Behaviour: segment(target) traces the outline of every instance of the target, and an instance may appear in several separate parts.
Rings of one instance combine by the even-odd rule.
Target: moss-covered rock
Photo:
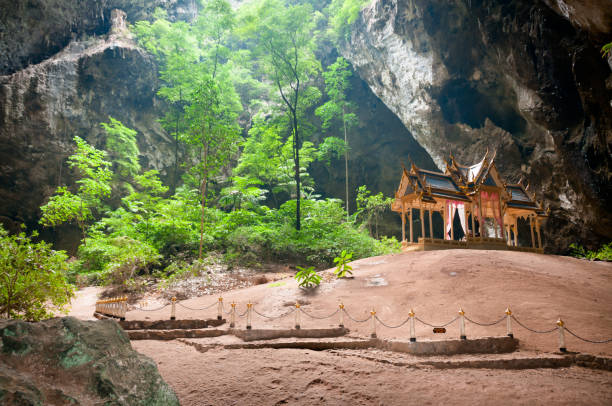
[[[175,392],[162,380],[154,361],[132,350],[128,337],[116,322],[111,320],[93,321],[83,321],[70,317],[53,319],[37,323],[30,323],[18,320],[0,321],[0,404],[15,405],[91,404],[128,405],[179,405]]]

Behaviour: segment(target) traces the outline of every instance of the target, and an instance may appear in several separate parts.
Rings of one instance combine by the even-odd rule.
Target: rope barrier
[[[319,320],[329,319],[340,313],[340,326],[343,327],[343,314],[356,323],[365,323],[371,320],[372,324],[372,337],[376,336],[376,321],[386,328],[395,329],[400,328],[412,320],[411,325],[411,341],[416,341],[414,330],[414,319],[425,325],[434,328],[444,328],[461,319],[462,327],[462,334],[461,338],[465,339],[464,319],[473,324],[485,327],[489,327],[507,321],[507,334],[512,337],[512,329],[511,320],[515,321],[521,327],[533,333],[540,334],[548,334],[559,330],[560,338],[560,349],[565,352],[565,343],[562,332],[566,331],[581,341],[594,344],[604,344],[612,342],[612,338],[603,340],[593,340],[581,337],[566,327],[562,321],[558,320],[555,327],[545,330],[539,330],[531,328],[524,324],[513,315],[508,307],[504,316],[492,322],[481,322],[473,320],[466,316],[464,311],[460,308],[459,315],[448,322],[440,325],[431,324],[415,316],[412,309],[407,318],[397,325],[386,324],[372,309],[369,316],[364,319],[355,319],[345,308],[341,302],[339,308],[329,315],[321,316],[310,313],[301,308],[298,303],[287,312],[277,316],[269,316],[256,310],[250,301],[242,314],[236,313],[236,304],[232,303],[230,310],[226,312],[221,299],[201,308],[193,308],[178,302],[173,298],[173,303],[169,303],[156,308],[150,309],[127,304],[127,298],[119,298],[96,302],[96,311],[100,310],[118,314],[123,310],[123,317],[127,309],[148,312],[156,312],[164,309],[172,304],[173,306],[172,319],[174,315],[174,305],[177,304],[186,309],[194,311],[200,311],[209,309],[217,305],[219,306],[219,318],[221,313],[232,316],[233,321],[237,315],[240,318],[247,317],[247,329],[249,329],[252,315],[249,311],[254,312],[261,317],[271,320],[281,319],[293,313],[297,310],[295,327],[299,329],[300,322],[299,313],[303,313],[312,319]],[[101,309],[105,306],[109,308]]]
[[[486,327],[495,325],[500,323],[503,321],[508,317],[505,314],[503,317],[496,321],[491,323],[483,323],[472,320],[466,316],[464,314],[465,319],[470,322],[477,325]]]
[[[300,308],[300,309],[304,314],[313,319],[323,320],[324,319],[330,318],[336,315],[340,310],[341,309],[338,309],[331,314],[327,316],[322,317],[313,315]]]
[[[205,310],[209,309],[218,304],[218,302],[215,302],[207,306],[200,308],[192,308],[182,304],[183,303],[177,302],[178,305],[186,309],[194,311],[198,311]]]
[[[426,322],[417,317],[415,317],[415,319],[423,324],[433,328],[443,328],[453,323],[459,319],[459,315],[452,320],[442,325],[434,325]]]
[[[295,311],[295,308],[292,308],[287,312],[281,315],[277,316],[268,316],[264,314],[260,313],[253,307],[253,311],[258,315],[260,316],[268,319],[271,320],[279,319],[291,314],[292,313]]]
[[[377,316],[375,316],[376,320],[377,320],[385,327],[393,329],[402,327],[404,325],[411,319],[411,316],[408,316],[408,318],[398,325],[396,326],[392,326],[385,323]]]
[[[532,329],[523,324],[513,315],[511,317],[513,320],[517,322],[517,324],[526,329],[534,333],[541,334],[546,334],[551,333],[557,330],[557,327],[553,327],[552,329],[548,330],[538,330]]]
[[[368,321],[372,318],[370,316],[365,319],[361,320],[358,320],[354,318],[343,308],[343,312],[347,315],[348,318],[357,323],[363,323]]]
[[[565,331],[566,331],[572,335],[580,340],[590,343],[597,344],[602,344],[612,342],[612,338],[610,339],[598,341],[596,340],[591,340],[583,338],[579,336],[570,330],[566,327],[565,326]]]
[[[167,304],[155,309],[146,309],[136,306],[130,305],[132,311],[133,310],[138,310],[148,312],[158,311],[163,309],[169,306],[171,304]]]

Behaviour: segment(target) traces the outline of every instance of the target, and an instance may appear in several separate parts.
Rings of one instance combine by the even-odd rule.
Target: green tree
[[[357,216],[362,216],[369,229],[370,235],[379,238],[378,229],[378,224],[383,212],[388,209],[393,201],[393,198],[385,198],[381,191],[377,195],[372,195],[365,185],[359,187],[356,201],[357,205]],[[374,223],[375,229],[373,233],[372,227],[372,223]]]
[[[243,31],[250,38],[255,40],[254,53],[258,58],[265,73],[275,85],[289,115],[291,132],[294,177],[296,190],[296,229],[300,231],[301,225],[300,204],[301,190],[300,192],[301,181],[300,150],[302,146],[302,140],[300,130],[301,124],[299,118],[301,98],[306,88],[305,84],[318,69],[318,62],[314,56],[314,51],[312,9],[309,4],[288,5],[280,0],[262,0],[250,6],[242,22]]]
[[[105,160],[105,152],[95,148],[76,135],[73,139],[77,145],[75,153],[68,158],[69,166],[77,171],[78,180],[76,182],[78,186],[76,193],[69,191],[67,187],[58,187],[55,193],[45,205],[41,207],[42,215],[40,223],[45,226],[55,226],[67,222],[76,222],[81,230],[83,236],[85,236],[86,223],[94,218],[93,213],[101,208],[103,198],[110,196],[111,190],[111,181],[113,174],[110,168],[110,163]]]
[[[192,101],[187,110],[187,119],[190,124],[189,136],[185,138],[188,144],[198,148],[199,154],[199,163],[193,167],[193,171],[200,179],[201,202],[200,237],[199,258],[202,258],[205,211],[207,195],[207,187],[210,177],[216,175],[236,150],[239,137],[239,129],[237,122],[236,103],[228,103],[228,99],[222,100],[223,94],[218,82],[210,77],[203,80],[192,95]],[[233,88],[229,84],[226,89],[226,93],[232,93]]]
[[[322,120],[323,128],[329,128],[334,121],[338,120],[342,122],[344,138],[345,178],[345,201],[347,217],[349,213],[349,185],[348,162],[348,130],[357,124],[357,117],[354,112],[355,108],[354,104],[346,100],[346,94],[350,87],[350,77],[353,76],[348,63],[343,57],[338,57],[336,61],[328,67],[327,71],[323,73],[326,85],[326,91],[329,97],[328,101],[317,109],[316,113]],[[333,146],[337,152],[339,148],[336,142]]]
[[[112,168],[114,177],[112,185],[120,189],[120,195],[131,191],[131,183],[134,177],[140,172],[141,168],[139,162],[139,150],[136,139],[137,132],[125,126],[119,121],[109,116],[109,122],[100,124],[106,133],[106,149],[108,158],[112,164]]]
[[[64,307],[70,303],[70,299],[73,295],[73,287],[66,280],[65,275],[68,269],[67,256],[63,251],[55,251],[51,249],[51,245],[44,242],[33,243],[30,238],[23,232],[16,235],[9,235],[0,225],[0,313],[9,318],[17,318],[35,321],[54,316],[51,307],[64,312]]]

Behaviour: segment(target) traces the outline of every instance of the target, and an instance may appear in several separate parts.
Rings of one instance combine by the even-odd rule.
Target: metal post
[[[221,297],[219,297],[218,302],[218,313],[217,318],[218,320],[222,320],[223,304],[223,298]]]
[[[249,300],[249,303],[247,303],[247,322],[246,329],[251,329],[251,316],[252,304]]]
[[[559,333],[559,350],[562,352],[567,352],[564,335],[564,322],[559,318],[556,323],[558,327]]]
[[[234,302],[232,302],[231,307],[231,314],[230,327],[233,328],[235,327],[235,321],[236,303]]]
[[[120,320],[124,322],[125,318],[127,311],[127,296],[122,297],[121,308]]]
[[[172,297],[171,301],[171,315],[170,319],[173,320],[177,319],[176,318],[175,316],[176,314],[176,306],[175,308],[176,302],[176,297]]]
[[[460,321],[460,339],[464,340],[468,339],[466,338],[465,327],[465,316],[464,318],[465,313],[463,309],[461,307],[459,311]]]
[[[374,309],[371,311],[372,329],[371,337],[375,338],[377,337],[376,332],[376,318],[375,320],[376,311]]]
[[[412,342],[416,342],[415,328],[415,324],[414,320],[415,314],[413,309],[411,309],[409,313],[410,321],[410,341]]]
[[[506,310],[505,311],[507,322],[507,336],[513,338],[512,325],[511,317],[512,313],[508,306]]]
[[[298,330],[300,329],[300,315],[301,311],[300,310],[300,306],[299,302],[296,301],[295,306],[295,329]]]
[[[339,305],[340,313],[340,319],[339,326],[340,328],[344,328],[344,322],[343,324],[344,316],[344,306],[341,302]]]

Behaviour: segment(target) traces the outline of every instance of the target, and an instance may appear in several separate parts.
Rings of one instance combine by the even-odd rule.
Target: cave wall
[[[612,130],[612,78],[608,62],[600,57],[599,51],[605,40],[610,41],[610,10],[605,1],[590,1],[590,7],[600,7],[599,14],[590,9],[589,16],[581,14],[580,1],[575,1],[571,13],[554,1],[555,8],[542,1],[462,0],[376,0],[362,11],[350,36],[341,47],[341,52],[351,63],[377,96],[395,113],[442,170],[445,166],[444,159],[451,153],[461,162],[468,164],[476,161],[489,148],[498,150],[497,166],[509,182],[524,176],[537,196],[552,210],[545,229],[545,247],[550,251],[563,250],[570,242],[581,241],[592,247],[612,239],[611,188],[610,182]]]
[[[113,17],[108,19],[116,25],[104,35],[73,40],[59,52],[39,63],[30,65],[12,74],[0,76],[0,220],[10,228],[16,229],[18,224],[35,225],[40,215],[39,208],[58,185],[70,184],[73,178],[65,161],[74,149],[73,137],[78,135],[101,149],[106,144],[100,124],[111,116],[138,131],[138,142],[141,149],[141,161],[144,167],[162,170],[170,166],[171,154],[167,153],[172,143],[157,121],[161,109],[156,98],[158,72],[153,58],[136,46],[127,29],[124,12],[115,10]]]

